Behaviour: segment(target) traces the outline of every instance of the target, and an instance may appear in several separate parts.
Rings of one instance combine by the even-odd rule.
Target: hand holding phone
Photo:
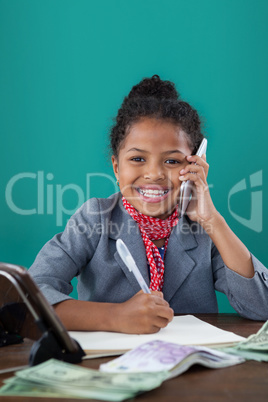
[[[185,213],[187,209],[191,199],[192,195],[193,182],[190,180],[181,183],[178,210],[178,215],[180,219]],[[207,140],[204,138],[201,143],[196,153],[196,155],[201,157],[202,155],[206,153],[207,147]]]

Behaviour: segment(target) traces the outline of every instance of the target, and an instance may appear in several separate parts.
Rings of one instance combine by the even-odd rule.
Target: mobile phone
[[[178,207],[178,216],[181,218],[185,213],[191,200],[192,196],[192,191],[194,183],[190,180],[181,183],[180,191]],[[201,143],[196,153],[196,155],[201,156],[206,153],[207,147],[207,140],[204,138]]]

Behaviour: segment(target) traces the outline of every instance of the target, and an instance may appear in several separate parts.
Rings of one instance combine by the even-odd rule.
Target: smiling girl
[[[64,232],[57,235],[42,248],[30,270],[32,276],[69,330],[102,330],[132,333],[153,333],[166,326],[172,319],[174,313],[218,313],[215,290],[225,293],[234,309],[242,316],[258,320],[268,320],[268,271],[249,251],[231,230],[212,202],[207,183],[208,166],[205,154],[201,157],[194,155],[203,138],[199,116],[191,106],[180,99],[173,83],[162,80],[156,75],[151,78],[146,78],[133,88],[123,102],[111,131],[112,165],[121,191],[106,199],[89,199],[71,218]],[[144,294],[116,251],[116,241],[119,237],[125,242],[152,293]],[[179,219],[177,208],[181,182],[191,179],[194,183],[194,196],[184,216]],[[69,296],[72,290],[71,280],[78,275],[78,301]]]

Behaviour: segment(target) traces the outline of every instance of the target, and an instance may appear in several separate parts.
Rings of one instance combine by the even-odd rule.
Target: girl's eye
[[[167,159],[165,163],[170,164],[177,164],[182,163],[180,161],[172,159],[169,159],[168,161]]]
[[[145,161],[144,158],[139,157],[138,157],[131,158],[131,161],[138,162],[144,162]]]

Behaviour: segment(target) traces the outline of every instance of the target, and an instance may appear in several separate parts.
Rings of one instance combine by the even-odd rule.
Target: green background
[[[233,195],[230,208],[240,216],[249,220],[252,208],[261,216],[263,228],[258,232],[238,222],[232,215],[228,206],[228,195],[234,185],[244,179],[249,187],[249,176],[262,170],[263,182],[257,189],[263,197],[263,206],[267,205],[267,178],[268,36],[268,0],[162,0],[109,0],[96,2],[83,0],[0,0],[0,99],[1,170],[0,212],[1,221],[0,242],[0,260],[29,267],[43,244],[64,227],[70,214],[58,212],[62,203],[65,209],[73,212],[87,196],[105,197],[114,192],[115,182],[108,179],[112,174],[107,147],[108,130],[124,97],[132,86],[144,77],[159,74],[162,78],[174,81],[182,97],[196,108],[204,119],[206,133],[209,140],[207,157],[210,164],[208,180],[215,205],[239,237],[264,264],[268,266],[267,243],[267,212],[260,203],[252,205],[250,188]],[[4,194],[14,175],[33,175],[15,182],[12,194],[13,202],[22,209],[38,208],[37,214],[23,215],[13,212]],[[232,311],[225,296],[219,294],[220,312]],[[90,187],[86,183],[88,173],[104,174],[90,179]]]

